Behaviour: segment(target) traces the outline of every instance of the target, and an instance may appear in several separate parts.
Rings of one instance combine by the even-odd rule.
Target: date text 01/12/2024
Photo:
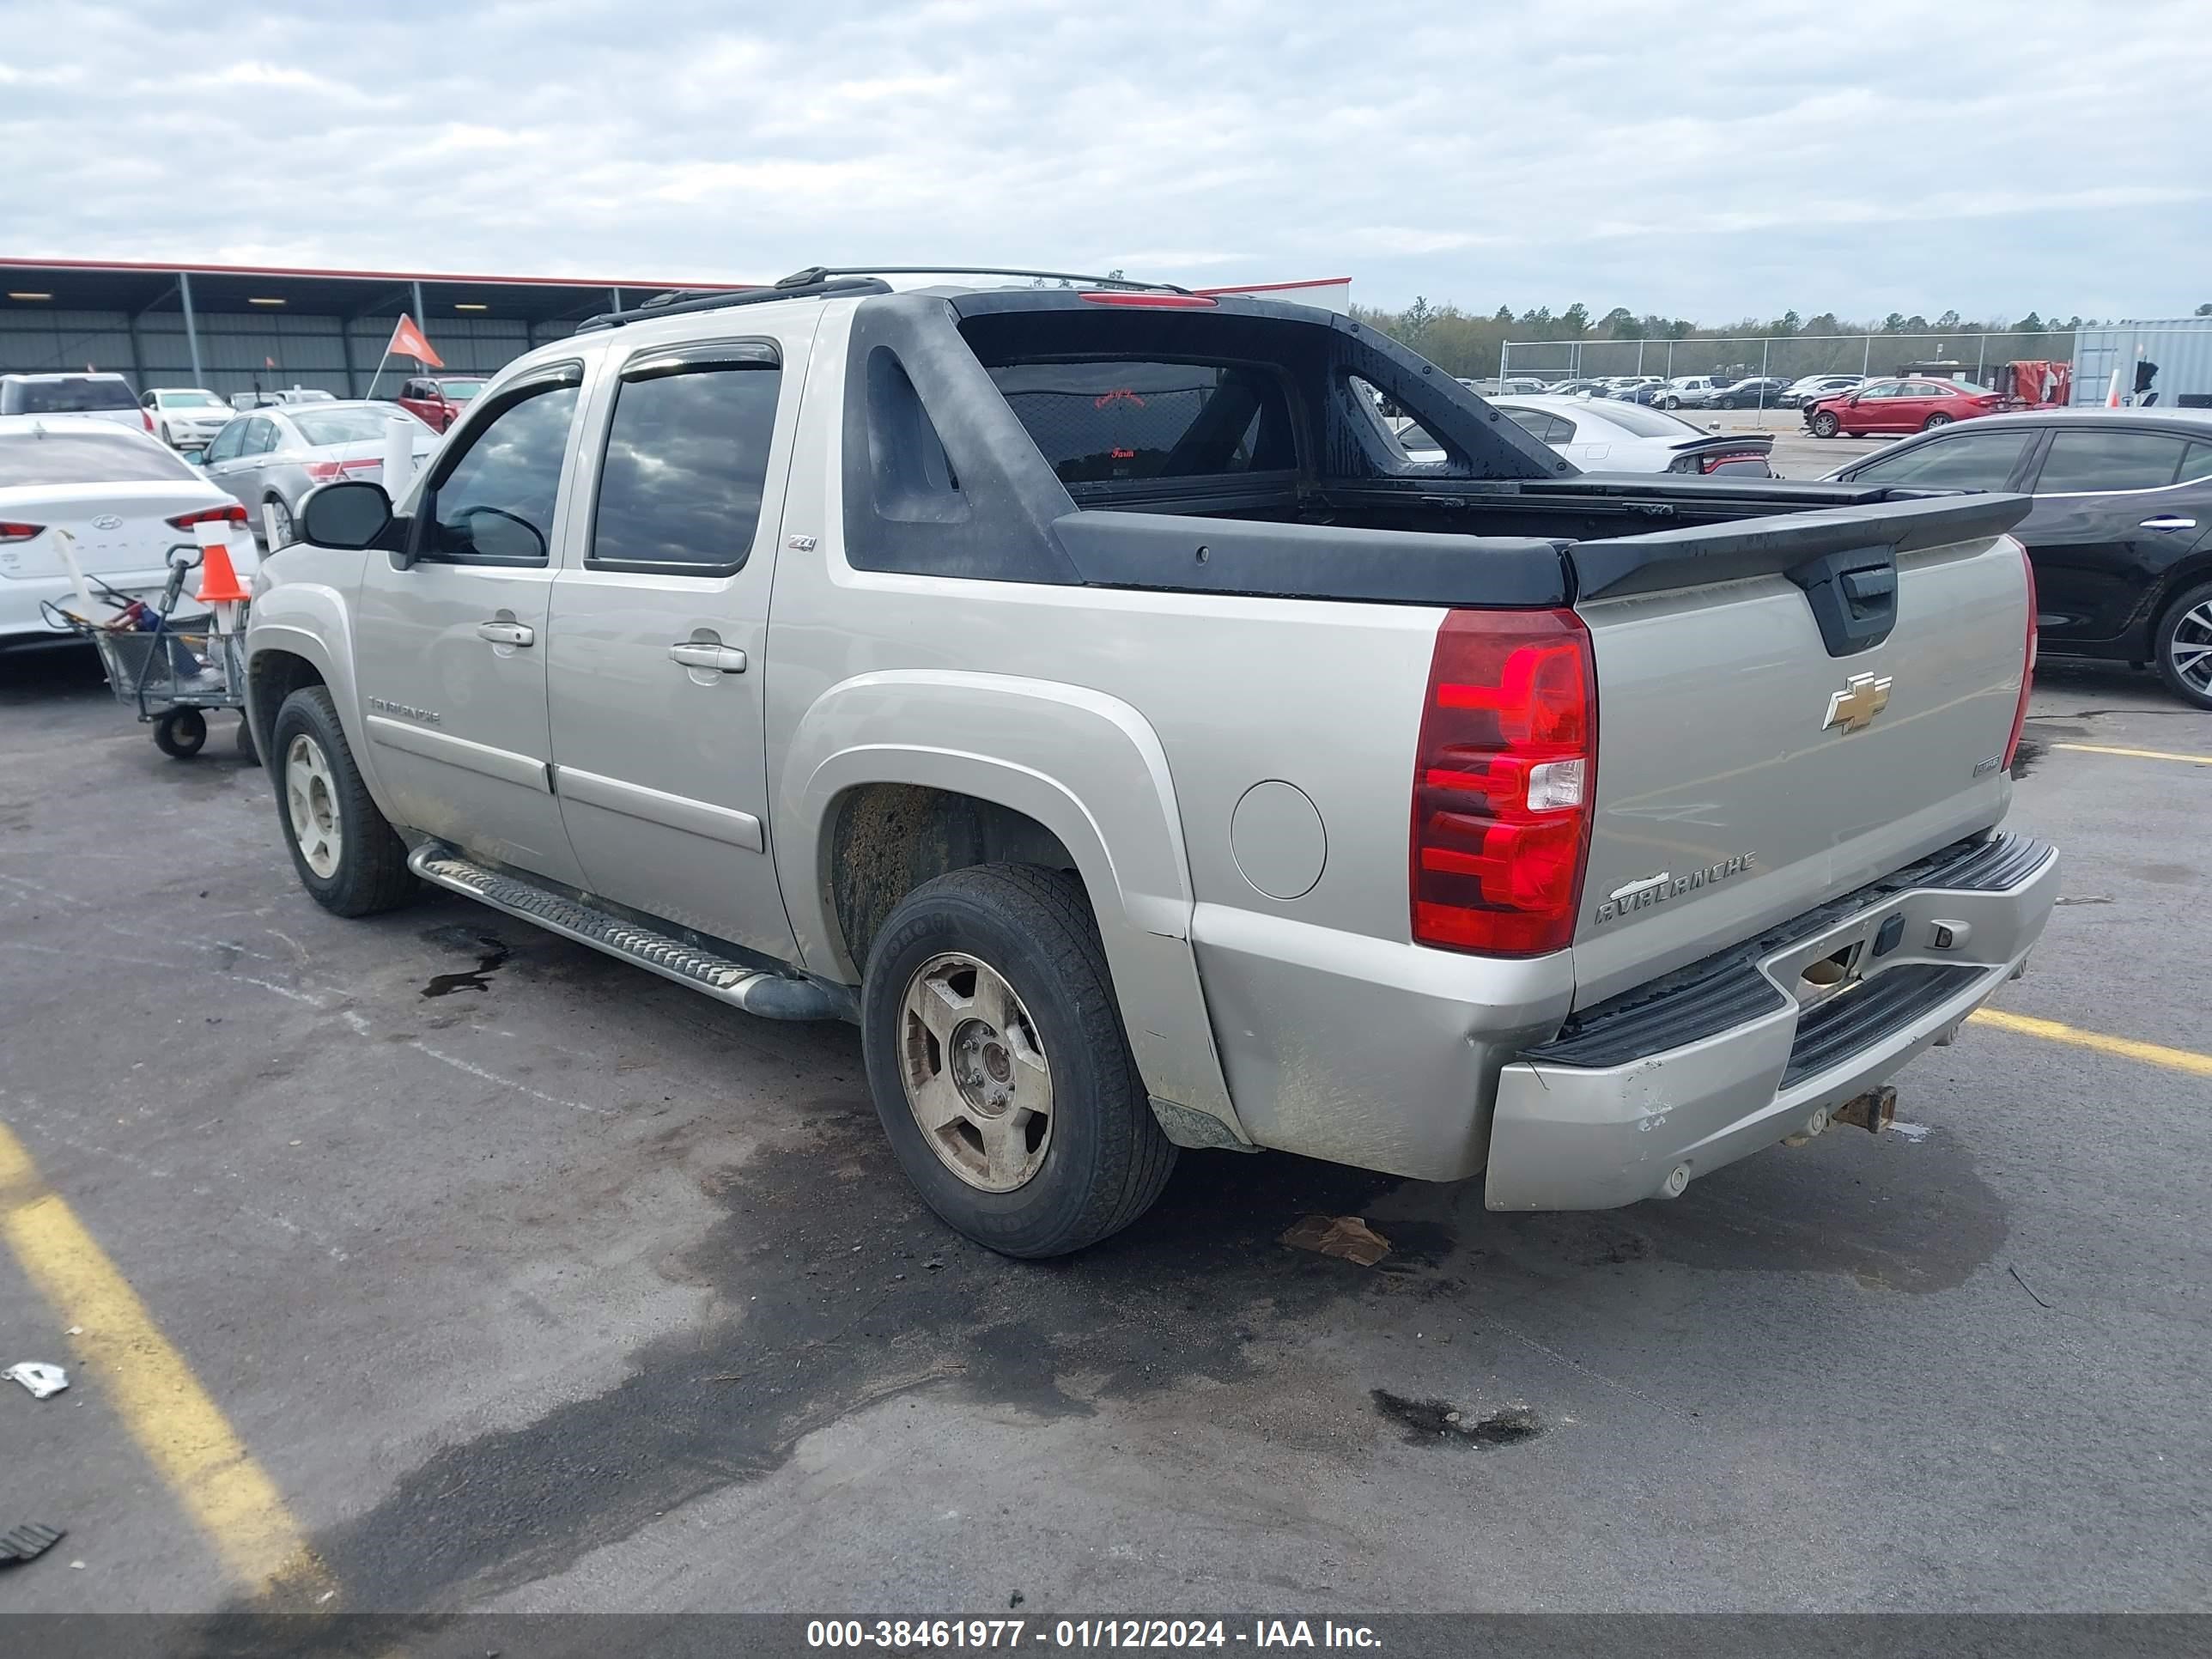
[[[1013,1649],[1041,1644],[1054,1650],[1219,1649],[1236,1644],[1255,1649],[1376,1649],[1381,1644],[1369,1626],[1295,1619],[1259,1619],[1247,1629],[1231,1628],[1225,1620],[1097,1618],[1032,1621],[1027,1619],[940,1619],[915,1620],[820,1620],[808,1622],[806,1643],[810,1649]]]

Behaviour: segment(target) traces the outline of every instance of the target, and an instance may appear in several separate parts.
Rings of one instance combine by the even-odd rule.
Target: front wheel
[[[1004,1255],[1035,1260],[1071,1253],[1106,1237],[1134,1222],[1156,1200],[1175,1164],[1176,1149],[1161,1130],[1126,1040],[1097,927],[1079,883],[1036,866],[994,865],[960,869],[917,888],[886,918],[870,951],[862,996],[862,1036],[872,1096],[896,1158],[929,1207],[957,1232]]]
[[[2212,581],[2187,589],[2167,608],[2158,626],[2155,641],[2155,662],[2160,677],[2172,691],[2196,708],[2212,709]]]
[[[1663,399],[1662,405],[1667,410],[1679,410],[1681,406],[1681,401],[1679,398],[1671,396]]]
[[[1953,423],[1955,417],[1949,415],[1938,412],[1933,413],[1927,416],[1922,426],[1922,430],[1933,430]]]
[[[1832,439],[1838,435],[1840,427],[1839,419],[1832,412],[1821,411],[1814,414],[1809,424],[1814,435],[1825,439]]]
[[[329,691],[319,684],[297,690],[284,700],[272,725],[270,749],[278,811],[296,872],[311,896],[333,914],[356,918],[394,908],[411,896],[416,883],[406,866],[406,848],[371,798],[360,775]]]

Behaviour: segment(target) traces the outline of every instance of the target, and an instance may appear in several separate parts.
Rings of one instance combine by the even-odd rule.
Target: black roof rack
[[[873,265],[841,268],[809,267],[783,278],[775,286],[780,289],[809,286],[828,278],[860,276],[924,275],[1010,276],[1053,280],[1113,289],[1148,290],[1187,294],[1191,291],[1173,284],[1140,281],[1121,276],[1103,276],[1054,270],[952,265],[908,266]]]
[[[733,290],[692,290],[657,297],[638,307],[595,315],[579,324],[575,331],[580,333],[669,316],[799,298],[886,294],[892,291],[889,284],[877,279],[831,274],[820,280],[794,283],[787,280],[769,287]]]

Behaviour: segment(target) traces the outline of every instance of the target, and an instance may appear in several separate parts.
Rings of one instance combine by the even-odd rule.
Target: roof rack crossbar
[[[1191,290],[1170,283],[1142,281],[1121,276],[1102,276],[1066,271],[957,265],[867,265],[854,267],[809,267],[781,279],[775,287],[781,289],[811,285],[828,278],[860,276],[988,276],[1049,279],[1109,289],[1152,290],[1188,295]]]
[[[890,293],[890,285],[878,280],[831,275],[816,282],[729,291],[710,291],[591,317],[576,325],[576,334],[672,316],[793,299],[818,296],[847,296]]]

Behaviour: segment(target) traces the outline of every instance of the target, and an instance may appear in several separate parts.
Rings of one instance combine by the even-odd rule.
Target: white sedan
[[[78,609],[77,589],[54,532],[65,529],[74,539],[74,558],[97,601],[106,592],[151,599],[163,586],[171,548],[196,544],[196,526],[204,521],[244,524],[246,510],[155,439],[85,416],[0,416],[0,645],[53,636],[63,629],[47,607]]]
[[[1495,407],[1585,471],[1704,474],[1730,473],[1771,476],[1768,458],[1774,440],[1765,434],[1716,434],[1664,411],[1612,399],[1598,400],[1580,397],[1540,396],[1494,398]]]

